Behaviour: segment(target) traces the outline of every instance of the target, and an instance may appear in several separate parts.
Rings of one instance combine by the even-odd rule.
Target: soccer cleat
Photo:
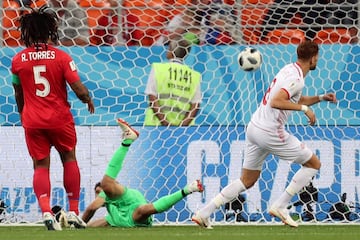
[[[75,212],[71,211],[67,213],[67,219],[69,226],[75,228],[79,229],[83,229],[86,228],[87,224],[77,215],[76,214]]]
[[[198,192],[203,192],[204,190],[203,184],[202,184],[200,180],[196,180],[194,181],[188,185],[187,184],[187,189],[189,193]]]
[[[122,135],[123,139],[127,139],[135,141],[139,136],[139,132],[134,129],[124,120],[120,118],[119,118],[116,120],[121,129],[122,129],[123,133]]]
[[[61,231],[62,229],[60,225],[56,220],[54,216],[50,213],[49,212],[45,212],[43,215],[43,221],[48,230],[52,230]]]
[[[281,208],[274,206],[272,206],[269,211],[269,214],[273,216],[274,217],[278,217],[283,223],[292,227],[298,227],[298,223],[292,219],[293,218],[289,215],[289,211],[285,208]]]
[[[190,219],[198,225],[203,228],[209,229],[213,229],[210,223],[208,218],[203,218],[198,214],[200,213],[197,213]]]
[[[69,227],[68,220],[67,222],[67,217],[65,212],[61,206],[55,205],[56,206],[52,207],[52,212],[54,213],[56,221],[59,223],[60,223],[61,227],[64,228]]]

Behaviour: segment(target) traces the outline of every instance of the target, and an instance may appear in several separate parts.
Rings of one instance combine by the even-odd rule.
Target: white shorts
[[[251,170],[261,170],[265,159],[269,154],[276,156],[283,160],[294,162],[299,164],[303,164],[307,162],[312,157],[313,153],[304,143],[300,142],[298,138],[290,134],[284,129],[280,129],[277,131],[270,131],[262,129],[251,123],[247,126],[246,135],[246,144],[245,157],[243,165],[243,168]]]

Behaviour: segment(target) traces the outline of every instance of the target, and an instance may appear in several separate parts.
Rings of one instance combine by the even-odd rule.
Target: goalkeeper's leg
[[[117,119],[118,124],[122,130],[122,140],[121,145],[115,152],[106,169],[105,174],[101,182],[101,186],[104,191],[108,197],[113,198],[121,195],[124,191],[124,187],[116,182],[116,178],[121,170],[127,153],[132,142],[138,138],[139,134],[136,130],[131,127],[127,122],[122,119]]]
[[[174,193],[165,196],[157,200],[153,203],[146,204],[139,207],[135,210],[133,214],[133,218],[134,222],[136,222],[140,223],[144,221],[153,214],[160,213],[161,213],[169,209],[177,203],[188,195],[193,193],[196,192],[203,192],[204,188],[200,180],[196,180],[186,186],[182,189]]]

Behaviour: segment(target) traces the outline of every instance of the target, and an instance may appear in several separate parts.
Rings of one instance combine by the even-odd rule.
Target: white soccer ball
[[[242,70],[247,71],[253,71],[257,70],[260,66],[262,62],[262,56],[260,52],[256,49],[251,47],[247,47],[239,53],[238,58],[238,62]]]

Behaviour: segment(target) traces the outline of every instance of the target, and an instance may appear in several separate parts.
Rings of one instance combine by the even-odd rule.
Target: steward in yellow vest
[[[174,39],[169,45],[167,56],[170,62],[162,63],[153,63],[152,66],[145,92],[149,98],[149,106],[146,112],[145,121],[145,126],[186,126],[193,125],[196,114],[197,115],[200,105],[202,99],[200,86],[201,78],[201,74],[183,63],[183,61],[190,51],[191,49],[191,43],[184,39]]]

